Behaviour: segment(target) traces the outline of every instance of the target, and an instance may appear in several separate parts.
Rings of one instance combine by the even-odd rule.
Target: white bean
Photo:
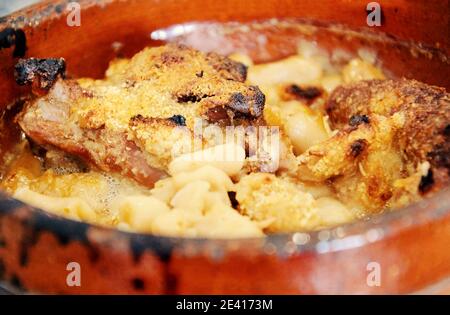
[[[278,61],[262,65],[256,65],[249,68],[248,75],[248,81],[252,84],[259,85],[282,84],[296,84],[300,85],[313,83],[319,79],[322,75],[322,69],[319,62],[312,60],[307,60],[298,56],[294,56]]]
[[[212,166],[221,170],[230,176],[234,175],[239,173],[243,166],[245,158],[245,151],[241,146],[234,144],[222,144],[224,145],[219,145],[209,148],[191,153],[184,154],[174,159],[169,166],[169,172],[173,175],[182,172],[192,171],[207,165]]]

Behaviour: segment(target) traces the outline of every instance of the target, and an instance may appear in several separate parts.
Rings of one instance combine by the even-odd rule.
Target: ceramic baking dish
[[[273,235],[263,239],[217,240],[172,238],[122,232],[57,217],[8,197],[0,191],[0,282],[12,292],[69,293],[225,294],[388,293],[450,293],[450,194],[447,188],[432,197],[403,209],[364,221],[316,232]],[[197,48],[227,53],[236,50],[248,53],[259,62],[273,60],[295,53],[295,43],[300,39],[313,40],[326,49],[342,48],[355,54],[361,47],[375,51],[384,69],[393,77],[406,77],[449,88],[450,84],[448,9],[447,1],[379,1],[382,9],[382,27],[367,27],[366,1],[324,0],[271,0],[225,1],[203,0],[80,0],[81,26],[70,26],[67,22],[69,0],[54,0],[41,3],[0,19],[0,113],[30,90],[14,83],[13,68],[19,57],[65,57],[69,75],[101,77],[111,59],[117,56],[131,56],[145,46],[163,44],[149,35],[156,30],[191,22],[191,34],[166,33],[177,39]],[[0,154],[4,155],[18,139],[19,133],[11,122],[0,126]],[[68,286],[66,281],[69,262],[77,262],[81,267],[81,286]],[[379,266],[382,280],[377,285],[370,281],[371,273]],[[256,30],[252,28],[251,21],[258,21]],[[265,41],[257,40],[265,35]]]

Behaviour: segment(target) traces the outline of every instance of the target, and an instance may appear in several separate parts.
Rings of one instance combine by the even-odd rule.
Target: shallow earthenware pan
[[[276,235],[261,239],[235,240],[231,241],[178,239],[126,233],[94,226],[53,216],[0,194],[0,282],[14,292],[73,293],[261,293],[377,293],[450,292],[450,193],[446,189],[432,198],[404,209],[365,221],[317,232]],[[80,0],[80,27],[67,22],[67,1],[55,0],[42,3],[0,19],[0,108],[2,112],[29,91],[14,82],[13,67],[19,57],[65,57],[69,75],[101,77],[111,59],[117,56],[131,56],[145,46],[163,44],[150,36],[152,31],[181,23],[202,22],[173,28],[163,34],[167,40],[179,40],[197,48],[225,53],[235,50],[247,53],[260,62],[277,59],[293,54],[300,39],[313,40],[326,49],[341,48],[356,55],[361,48],[370,49],[378,55],[380,65],[393,77],[415,78],[428,83],[450,88],[448,16],[448,4],[444,1],[379,1],[382,9],[382,26],[369,28],[366,23],[366,1],[269,0],[227,1],[199,0],[160,1],[152,0]],[[19,133],[12,123],[12,115],[6,112],[0,127],[0,155],[4,156],[19,139]],[[70,262],[77,262],[81,269],[81,286],[67,286],[68,266]],[[219,24],[226,22],[248,22],[257,20],[257,24]],[[378,282],[374,272],[379,272],[381,277]],[[274,18],[282,19],[283,23],[277,23]]]

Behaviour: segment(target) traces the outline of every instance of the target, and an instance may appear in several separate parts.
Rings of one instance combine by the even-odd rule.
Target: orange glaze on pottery
[[[200,293],[268,294],[281,293],[388,293],[431,292],[432,284],[447,283],[445,287],[439,286],[439,292],[450,292],[447,280],[450,276],[450,194],[447,188],[432,198],[393,213],[333,229],[318,232],[275,235],[261,239],[218,241],[168,238],[122,232],[60,218],[25,205],[0,193],[0,281],[14,291],[57,293]],[[448,16],[448,4],[444,1],[379,1],[383,11],[382,27],[369,29],[366,24],[366,1],[324,0],[213,1],[187,0],[174,1],[116,0],[81,0],[81,26],[69,27],[67,23],[66,1],[54,0],[41,3],[0,20],[0,107],[4,123],[0,125],[0,154],[3,158],[19,140],[20,134],[12,122],[13,114],[5,109],[30,91],[15,84],[13,68],[19,57],[65,57],[69,75],[101,77],[111,59],[118,55],[129,57],[144,47],[163,43],[150,38],[151,32],[171,25],[190,22],[209,22],[194,24],[192,32],[171,38],[199,48],[226,53],[236,50],[247,53],[258,62],[273,60],[295,53],[296,43],[301,38],[318,41],[319,46],[329,49],[344,48],[354,54],[362,46],[376,52],[383,68],[393,77],[415,78],[427,83],[450,87]],[[67,265],[72,261],[81,265],[81,286],[67,286]],[[367,280],[371,262],[378,262],[382,269],[380,286],[369,286]],[[259,19],[259,24],[221,24],[232,20],[246,23]],[[340,23],[358,31],[350,31],[345,27],[329,23]],[[283,19],[276,23],[271,18]]]

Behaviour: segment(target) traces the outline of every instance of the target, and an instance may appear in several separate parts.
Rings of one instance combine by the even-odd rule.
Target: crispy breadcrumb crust
[[[293,231],[310,230],[320,225],[320,219],[315,211],[315,201],[312,195],[303,191],[293,182],[268,173],[253,173],[242,178],[236,188],[236,199],[239,203],[239,209],[244,215],[248,216],[254,221],[259,222],[262,226],[266,226],[268,232],[284,231],[286,232]]]

